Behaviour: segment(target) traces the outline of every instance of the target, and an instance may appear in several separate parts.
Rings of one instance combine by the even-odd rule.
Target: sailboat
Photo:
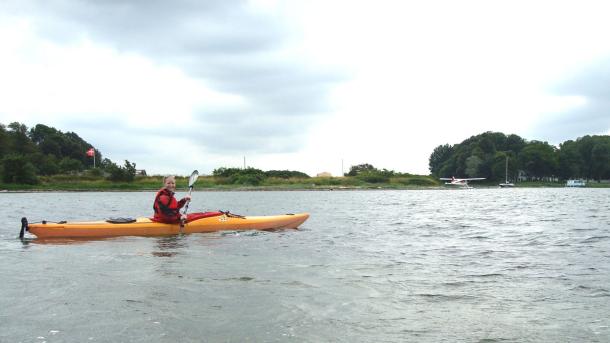
[[[500,183],[499,186],[502,188],[507,188],[516,186],[512,183],[509,183],[508,178],[508,155],[506,156],[505,165],[505,181],[504,183]]]

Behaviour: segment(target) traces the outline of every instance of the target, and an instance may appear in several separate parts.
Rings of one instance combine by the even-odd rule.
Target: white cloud
[[[0,75],[0,93],[7,96],[0,104],[0,122],[21,121],[30,124],[42,123],[78,133],[114,160],[128,159],[153,172],[178,173],[196,163],[204,173],[221,166],[241,166],[245,155],[249,165],[263,169],[292,169],[314,174],[325,170],[339,176],[343,159],[345,172],[351,164],[370,163],[377,167],[416,173],[427,173],[427,158],[436,145],[454,144],[483,131],[515,133],[528,139],[547,140],[573,139],[590,131],[590,125],[569,125],[585,116],[596,122],[600,134],[610,130],[598,113],[606,110],[592,84],[599,83],[600,73],[582,71],[586,65],[610,55],[610,44],[606,43],[608,5],[602,2],[535,2],[441,1],[429,2],[381,1],[377,2],[256,0],[247,2],[153,4],[144,9],[128,2],[120,8],[113,4],[97,3],[91,8],[75,1],[49,2],[43,5],[8,1],[0,25]],[[557,91],[555,85],[563,83],[574,85],[567,91]]]

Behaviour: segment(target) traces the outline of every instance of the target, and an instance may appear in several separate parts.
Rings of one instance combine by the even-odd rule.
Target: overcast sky
[[[107,157],[120,164],[126,159],[153,174],[189,174],[194,168],[207,175],[219,167],[240,167],[246,165],[264,170],[279,169],[300,170],[313,176],[323,170],[338,176],[354,164],[370,163],[376,167],[428,175],[428,156],[437,145],[453,144],[486,131],[497,131],[555,144],[589,134],[610,134],[610,22],[607,2],[569,1],[278,1],[268,0],[246,1],[154,1],[1,0],[0,5],[0,124],[18,121],[31,127],[39,123],[77,133]]]

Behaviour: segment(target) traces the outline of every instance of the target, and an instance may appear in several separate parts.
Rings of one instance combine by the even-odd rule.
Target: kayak
[[[147,217],[118,221],[114,220],[81,222],[60,222],[56,223],[44,221],[40,223],[28,223],[26,218],[22,218],[22,233],[24,228],[39,238],[76,238],[99,237],[128,236],[147,236],[170,235],[182,233],[197,233],[227,230],[262,230],[295,229],[308,219],[310,214],[306,213],[264,216],[243,216],[232,214],[228,212],[212,212],[208,215],[185,223],[182,228],[180,224],[171,224],[156,222]]]

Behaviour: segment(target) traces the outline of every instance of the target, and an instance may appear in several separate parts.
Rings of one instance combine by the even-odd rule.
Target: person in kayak
[[[179,223],[182,221],[186,221],[187,217],[186,215],[180,213],[180,209],[191,199],[190,195],[187,195],[178,202],[174,196],[176,188],[175,176],[166,176],[164,179],[164,187],[157,192],[153,205],[154,213],[153,221],[167,223]]]

